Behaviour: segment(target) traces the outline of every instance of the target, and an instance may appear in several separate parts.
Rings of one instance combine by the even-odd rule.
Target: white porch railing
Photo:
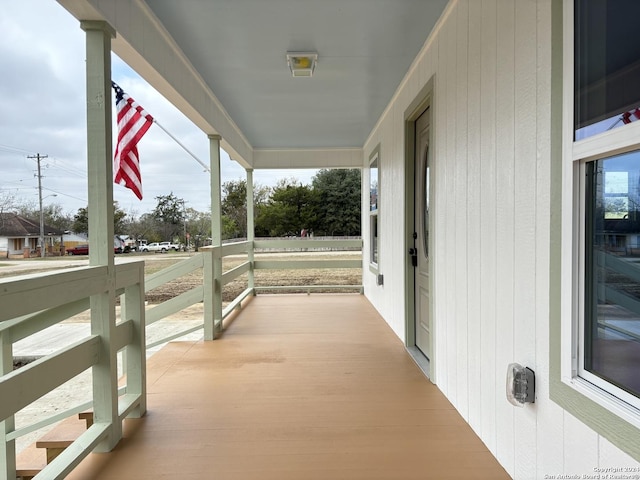
[[[64,478],[82,459],[107,438],[118,440],[121,436],[121,421],[127,416],[142,416],[146,409],[146,396],[144,334],[144,263],[139,262],[116,266],[115,289],[122,297],[123,319],[109,333],[95,333],[50,355],[45,356],[13,372],[12,344],[89,308],[90,297],[100,295],[109,290],[109,278],[107,266],[83,267],[58,273],[28,275],[0,280],[0,374],[0,420],[0,436],[4,441],[0,453],[0,478],[14,480],[16,476],[15,447],[16,438],[90,407],[95,411],[94,423],[74,443],[47,466],[40,476],[47,478]],[[42,396],[98,363],[107,354],[115,365],[117,352],[125,348],[128,359],[126,369],[127,385],[119,391],[116,375],[94,375],[94,391],[109,392],[117,401],[115,405],[116,411],[107,411],[110,404],[102,399],[60,413],[42,422],[16,430],[14,418],[16,413]]]
[[[221,332],[224,319],[241,305],[242,300],[258,291],[272,289],[356,289],[362,292],[362,285],[326,285],[254,286],[254,270],[263,269],[362,268],[361,260],[340,259],[320,260],[253,260],[253,248],[274,249],[284,248],[314,250],[362,248],[362,239],[339,240],[289,239],[247,241],[203,248],[201,253],[145,278],[143,261],[117,265],[115,271],[115,295],[121,295],[121,319],[109,336],[94,332],[86,338],[13,372],[13,344],[90,308],[90,297],[109,291],[107,266],[83,267],[58,273],[29,275],[0,279],[0,400],[0,438],[4,440],[4,449],[0,443],[0,480],[15,479],[15,439],[87,409],[94,409],[97,421],[76,441],[43,470],[42,478],[64,478],[79,462],[108,436],[121,437],[121,426],[102,419],[114,417],[119,424],[126,416],[140,416],[146,410],[145,387],[146,365],[144,350],[204,328],[205,338],[213,339]],[[101,354],[115,357],[121,349],[125,349],[126,386],[118,388],[116,374],[94,376],[94,392],[110,391],[117,400],[117,413],[110,416],[100,410],[100,402],[96,398],[36,423],[16,430],[14,419],[16,413],[42,396],[98,363]],[[203,323],[145,345],[145,327],[199,302],[204,304]],[[199,269],[203,269],[203,283],[144,312],[144,293]],[[224,286],[245,273],[248,275],[247,287],[223,309],[222,294]],[[226,272],[222,271],[222,259],[227,256],[247,254],[247,260]],[[106,378],[114,379],[107,385],[95,385]]]
[[[362,249],[362,239],[318,240],[309,238],[303,239],[254,240],[254,249],[260,249],[268,251],[279,250],[292,251],[317,251]],[[314,260],[297,259],[293,260],[254,260],[254,270],[267,269],[289,270],[294,269],[323,269],[362,268],[362,260],[338,259]],[[315,285],[256,286],[254,291],[285,290],[300,290],[305,291],[335,289],[358,290],[362,293],[362,284],[354,285],[333,284]]]

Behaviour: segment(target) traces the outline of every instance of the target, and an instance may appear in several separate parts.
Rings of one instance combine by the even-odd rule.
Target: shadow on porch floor
[[[92,454],[67,478],[76,479],[273,479],[492,479],[510,478],[439,390],[424,377],[397,338],[366,299],[359,295],[264,295],[249,302],[220,339],[213,342],[177,342],[167,345],[150,360],[148,368],[148,415],[143,419],[125,421],[125,437],[111,454]]]

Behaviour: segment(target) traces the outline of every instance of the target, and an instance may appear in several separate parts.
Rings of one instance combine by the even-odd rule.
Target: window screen
[[[640,119],[640,36],[638,32],[638,19],[640,19],[640,0],[575,0],[575,112],[574,119],[575,139],[579,140],[626,124]]]

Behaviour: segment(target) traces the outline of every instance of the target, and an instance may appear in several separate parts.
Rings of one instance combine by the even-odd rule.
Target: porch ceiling
[[[298,149],[361,148],[446,6],[448,0],[226,0],[195,1],[154,0],[134,5],[132,0],[118,0],[113,7],[97,0],[58,0],[79,19],[106,19],[143,61],[150,63],[163,80],[156,80],[137,64],[130,65],[163,93],[173,90],[189,104],[189,108],[174,102],[203,129],[206,122],[233,143],[207,115],[204,109],[189,99],[185,87],[159,70],[152,57],[156,52],[135,39],[130,27],[133,16],[125,14],[139,8],[149,16],[158,32],[175,44],[174,53],[193,68],[210,94],[219,101],[221,109],[251,152],[255,149]],[[293,78],[287,68],[286,51],[314,51],[318,53],[318,66],[312,78]],[[123,50],[123,58],[130,63],[136,59]],[[120,55],[119,40],[115,40],[114,49]],[[242,148],[236,144],[236,149],[242,157]]]

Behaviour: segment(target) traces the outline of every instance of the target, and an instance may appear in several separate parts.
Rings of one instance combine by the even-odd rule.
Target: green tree
[[[186,210],[187,218],[187,230],[190,235],[190,239],[189,244],[195,248],[195,251],[198,251],[199,247],[206,244],[211,235],[211,214],[208,212],[200,212],[190,208]]]
[[[150,213],[145,213],[138,218],[131,221],[128,226],[128,234],[132,236],[136,242],[139,240],[146,240],[149,242],[162,241],[162,237],[157,228],[158,224],[154,216]]]
[[[158,224],[158,229],[164,240],[172,240],[176,237],[180,237],[184,227],[184,200],[177,197],[172,192],[168,195],[155,197],[158,203],[152,213]]]
[[[321,169],[312,180],[312,186],[317,199],[316,210],[318,216],[314,233],[322,235],[360,235],[361,231],[361,173],[359,169]]]
[[[71,228],[75,233],[84,234],[89,234],[89,224],[88,207],[80,207],[71,222]],[[120,209],[117,201],[113,202],[114,216],[114,234],[123,234],[126,230],[126,221],[127,213]]]
[[[302,229],[314,229],[317,217],[315,209],[317,203],[314,192],[310,186],[302,185],[297,179],[282,179],[273,189],[270,200],[258,209],[256,221],[256,236],[280,236],[299,235]]]
[[[222,222],[222,237],[225,239],[243,237],[247,237],[247,226],[246,181],[242,179],[225,182],[222,186],[222,200],[221,204]]]
[[[120,206],[117,201],[114,201],[114,233],[117,235],[125,234],[128,223],[127,220],[127,213],[118,207]]]
[[[222,235],[223,239],[236,238],[247,238],[247,212],[246,195],[247,189],[246,180],[239,179],[226,182],[222,185],[222,201],[221,205],[222,221]],[[271,192],[270,188],[259,185],[254,185],[254,214],[258,211],[260,207],[266,204],[269,198]]]
[[[80,234],[88,234],[89,229],[88,226],[88,209],[85,207],[80,207],[74,217],[72,227],[73,232]]]
[[[223,240],[233,239],[235,238],[239,238],[240,234],[239,233],[241,229],[234,220],[225,215],[221,216],[221,235]]]

